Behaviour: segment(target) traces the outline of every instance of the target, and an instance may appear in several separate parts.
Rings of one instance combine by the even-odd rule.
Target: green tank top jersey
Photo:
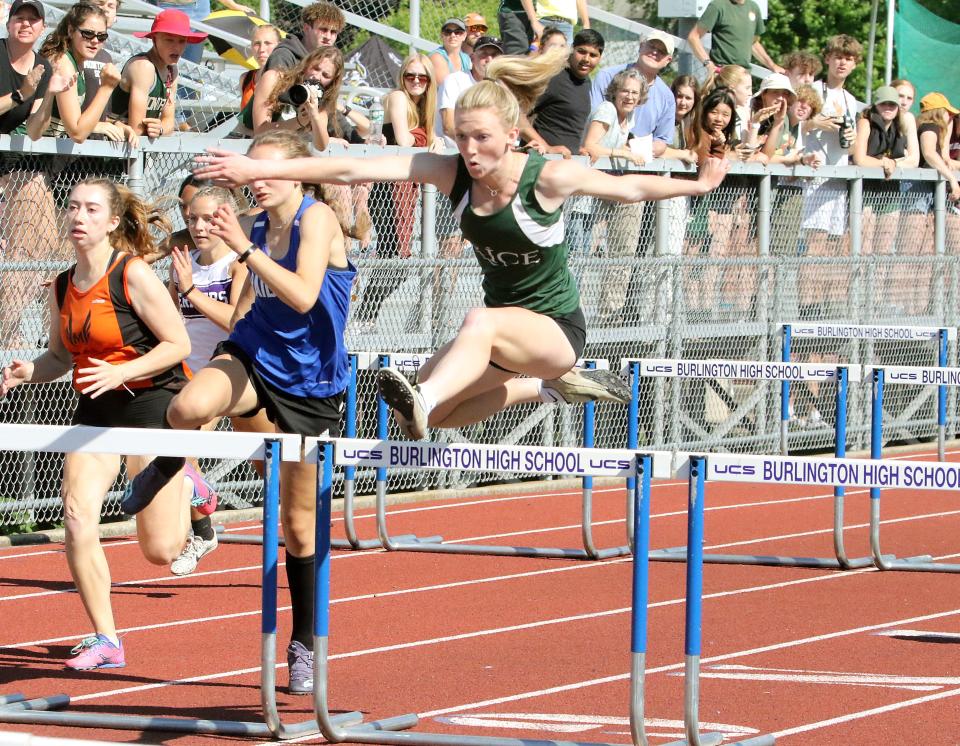
[[[517,191],[510,203],[490,216],[476,215],[470,205],[472,180],[462,159],[458,157],[457,173],[451,197],[463,234],[472,244],[483,274],[484,304],[489,307],[517,306],[552,317],[564,316],[579,308],[579,292],[567,264],[568,252],[562,208],[546,212],[538,203],[534,187],[547,160],[535,152],[529,155],[522,171]]]
[[[57,137],[66,136],[66,131],[61,118],[55,97],[52,106],[51,120],[46,131],[44,132],[44,136],[50,136]],[[78,73],[77,88],[77,92],[78,100],[82,103],[86,95],[86,83],[84,74],[71,52],[67,50],[66,55],[72,64],[74,69]]]
[[[154,66],[155,79],[152,87],[148,94],[147,110],[145,116],[147,118],[160,118],[163,109],[167,102],[168,97],[165,82]],[[113,116],[121,120],[126,121],[129,115],[129,105],[130,93],[118,85],[115,89],[111,98],[110,111]],[[129,64],[138,59],[149,59],[147,53],[131,56],[124,67],[124,72]]]

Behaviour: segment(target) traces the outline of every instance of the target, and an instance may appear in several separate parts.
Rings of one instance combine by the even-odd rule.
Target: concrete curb
[[[575,490],[580,487],[580,480],[576,478],[554,480],[528,481],[450,490],[428,490],[388,495],[388,504],[393,505],[420,502],[467,499],[485,496],[520,495],[544,492]],[[0,548],[63,543],[65,530],[61,528],[37,532],[0,537]],[[239,522],[261,520],[263,511],[258,507],[238,510],[218,511],[211,516],[216,525],[227,525]],[[136,535],[136,523],[134,519],[101,525],[99,531],[101,538],[112,538]],[[901,455],[931,450],[931,442],[886,448],[885,452],[894,455]],[[358,496],[354,502],[355,509],[369,509],[375,506],[375,496]],[[595,487],[617,486],[623,481],[615,478],[594,478]],[[849,452],[848,458],[869,457],[869,450]],[[946,445],[947,450],[960,446],[960,440],[947,440]],[[341,500],[334,500],[333,513],[342,512]]]

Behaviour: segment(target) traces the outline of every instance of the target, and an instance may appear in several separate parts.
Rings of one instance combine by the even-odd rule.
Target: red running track
[[[332,564],[331,708],[359,710],[374,718],[416,711],[426,731],[629,744],[628,709],[630,565],[627,559],[592,562],[374,552],[336,553]],[[948,575],[707,565],[705,572],[701,721],[732,736],[774,732],[782,744],[957,744],[960,731],[960,579]],[[72,711],[249,720],[259,720],[259,547],[222,544],[191,577],[176,578],[142,560],[135,542],[119,539],[105,544],[115,584],[114,607],[127,649],[127,668],[97,672],[66,672],[60,665],[70,646],[89,632],[60,547],[13,548],[0,551],[0,693],[21,692],[29,697],[68,693]],[[710,484],[706,500],[706,551],[828,556],[831,548],[832,496],[827,489]],[[398,506],[390,512],[391,533],[442,533],[446,540],[578,547],[579,492],[544,493]],[[682,737],[684,565],[654,562],[651,567],[646,715],[652,745]],[[884,549],[902,556],[924,553],[960,563],[960,497],[946,493],[889,491],[882,497]],[[652,547],[685,544],[686,484],[674,481],[654,485]],[[618,488],[595,493],[595,537],[600,547],[624,543],[624,494]],[[0,724],[2,730],[116,741],[202,743],[212,738]],[[847,496],[847,547],[852,557],[868,553],[867,493],[853,490]],[[309,700],[280,694],[281,712],[291,721],[309,718]],[[281,589],[280,640],[288,635],[289,611]],[[374,533],[372,516],[362,515],[357,524],[365,536]]]

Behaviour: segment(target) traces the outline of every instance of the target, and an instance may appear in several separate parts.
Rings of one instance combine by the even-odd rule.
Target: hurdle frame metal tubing
[[[388,529],[386,513],[387,499],[387,468],[376,467],[376,509],[378,532],[382,547],[389,551],[404,551],[448,554],[586,560],[600,560],[629,554],[632,540],[628,522],[627,545],[598,549],[594,544],[592,534],[592,506],[593,484],[592,476],[581,477],[582,504],[581,509],[581,531],[583,548],[537,547],[452,543],[443,543],[442,536],[422,537],[391,536]],[[592,448],[595,443],[595,405],[589,402],[585,407],[583,431],[583,447]],[[388,440],[389,408],[378,394],[378,422],[377,437],[382,440]],[[381,353],[378,362],[381,367],[391,366],[392,353]],[[605,359],[588,359],[580,361],[587,367],[596,367],[598,363],[607,364]]]
[[[844,548],[843,525],[844,513],[842,489],[835,488],[833,532],[834,557],[804,557],[744,554],[703,554],[703,562],[711,564],[737,564],[761,566],[846,570],[873,566],[873,557],[867,557],[852,559],[848,558]],[[835,401],[835,457],[842,458],[846,453],[846,440],[847,412],[850,366],[846,365],[831,366],[837,371]],[[629,410],[628,449],[634,450],[638,448],[639,380],[642,376],[641,366],[644,360],[625,359],[630,371],[632,398]],[[687,547],[682,546],[653,550],[650,554],[651,561],[678,562],[689,562]],[[657,360],[666,363],[685,362],[689,363],[704,362],[692,360]],[[752,363],[758,361],[727,361],[735,363]],[[690,378],[685,380],[706,380]]]
[[[690,549],[686,569],[684,689],[684,720],[686,740],[674,742],[666,746],[715,746],[724,741],[724,733],[700,733],[699,709],[700,697],[700,664],[702,637],[703,564],[706,560],[703,550],[705,506],[705,488],[706,457],[702,455],[690,455],[689,461],[687,536],[687,544]],[[774,735],[761,735],[734,742],[730,746],[772,746],[775,742]]]
[[[330,440],[317,442],[317,468],[316,575],[314,624],[314,704],[316,718],[323,736],[332,743],[349,742],[392,745],[417,744],[424,746],[530,746],[531,740],[473,735],[450,735],[410,731],[420,720],[414,713],[353,725],[345,725],[329,715],[329,619],[330,597],[330,510],[334,465],[334,444]],[[643,710],[647,620],[648,564],[645,552],[636,552],[633,557],[631,631],[630,714],[631,735],[634,746],[647,746]],[[634,454],[634,483],[633,510],[638,546],[649,545],[650,482],[653,471],[653,457],[648,454]],[[611,746],[599,743],[579,744],[575,742],[537,739],[538,746]]]
[[[938,367],[943,368],[948,367],[949,355],[949,340],[955,336],[954,327],[918,327],[881,325],[880,328],[891,330],[923,330],[937,333],[937,349]],[[782,362],[791,362],[793,327],[799,325],[807,326],[812,325],[855,328],[866,328],[861,325],[856,325],[839,322],[791,322],[782,324]],[[938,460],[945,461],[945,452],[947,421],[947,387],[939,384],[937,395]],[[790,383],[786,381],[782,385],[781,426],[781,455],[789,455],[788,432]],[[821,339],[847,339],[841,336],[804,336],[804,338]],[[852,340],[871,342],[884,340],[865,338]],[[858,364],[849,360],[847,364]],[[874,366],[863,366],[868,369]]]
[[[180,456],[185,452],[201,457],[264,459],[265,493],[274,497],[273,502],[278,503],[281,460],[299,460],[301,437],[294,435],[275,435],[268,437],[254,433],[227,433],[162,430],[151,430],[150,449],[130,449],[136,437],[144,435],[142,430],[127,428],[110,428],[8,425],[0,426],[0,440],[5,450],[27,450],[54,452],[91,452],[136,455]],[[20,693],[0,697],[0,723],[18,723],[38,725],[227,736],[246,736],[260,739],[287,738],[319,732],[317,724],[311,721],[287,727],[280,723],[275,710],[264,709],[266,723],[224,720],[64,712],[55,711],[69,706],[70,696],[63,694],[27,700]],[[261,690],[266,703],[266,684],[275,680],[275,652],[270,660],[262,660]],[[272,570],[272,616],[275,636],[276,612],[276,562],[277,544],[272,542],[274,560]],[[333,718],[340,723],[354,723],[363,717],[358,713],[345,713]],[[239,455],[236,451],[257,442],[259,446]],[[269,541],[263,545],[265,554],[272,547]],[[265,604],[264,617],[269,614]]]
[[[847,554],[843,531],[845,516],[845,487],[841,485],[834,485],[834,515],[833,534],[834,552],[839,569],[847,570],[867,568],[873,564],[872,556],[850,558]],[[791,381],[786,380],[781,383],[781,453],[789,456],[789,438],[788,431],[790,416],[790,395]],[[836,414],[837,420],[836,425],[835,456],[842,459],[846,454],[846,427],[847,409],[845,396],[845,402],[842,409],[838,406]],[[782,328],[782,351],[781,358],[783,362],[791,363],[792,345],[792,324],[784,324]],[[839,428],[841,417],[843,421],[843,429]],[[848,386],[845,379],[842,386]],[[840,432],[844,434],[841,439]]]
[[[898,559],[892,556],[882,554],[880,538],[881,515],[880,504],[882,489],[878,487],[870,487],[870,540],[874,563],[879,570],[888,571],[935,572],[944,573],[960,573],[960,564],[933,562],[931,555],[923,555]],[[881,460],[882,456],[883,438],[882,433],[883,411],[883,400],[885,381],[885,368],[877,367],[871,371],[872,380],[871,397],[871,459]],[[940,397],[945,400],[945,393]],[[946,386],[939,386],[941,390]]]

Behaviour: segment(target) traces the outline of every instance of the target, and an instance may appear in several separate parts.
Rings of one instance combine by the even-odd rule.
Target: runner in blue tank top
[[[607,371],[583,371],[573,368],[583,351],[587,333],[576,287],[567,265],[563,207],[566,198],[581,194],[621,202],[637,202],[703,194],[720,184],[728,167],[722,159],[706,158],[696,181],[641,174],[611,175],[570,160],[548,160],[514,150],[520,113],[537,98],[535,81],[543,84],[566,63],[563,50],[534,58],[499,57],[487,66],[487,78],[461,94],[455,108],[455,131],[459,152],[456,156],[424,153],[400,156],[349,158],[329,157],[255,163],[225,151],[211,150],[212,156],[201,156],[195,176],[239,185],[266,177],[349,184],[370,181],[431,183],[450,198],[483,273],[484,308],[470,309],[456,337],[444,345],[421,369],[415,387],[398,371],[387,367],[378,372],[378,387],[403,430],[414,439],[426,437],[428,426],[455,428],[478,422],[507,407],[520,403],[595,400],[629,401],[630,392],[620,377]]]
[[[299,182],[258,179],[251,184],[254,197],[262,208],[247,239],[230,206],[220,206],[213,218],[214,230],[249,268],[249,275],[235,310],[230,338],[215,349],[214,357],[172,401],[166,413],[170,428],[194,429],[219,416],[247,416],[264,409],[276,432],[315,436],[327,432],[339,436],[344,394],[348,381],[348,362],[344,335],[355,268],[347,258],[343,235],[333,211],[305,194]],[[312,694],[312,639],[314,572],[315,464],[285,461],[281,467],[281,517],[286,547],[286,570],[291,592],[293,635],[287,651],[291,694]],[[274,131],[255,137],[247,156],[262,162],[310,156],[305,143],[294,133]],[[175,473],[184,460],[160,457],[150,473],[133,482],[124,497],[124,510],[132,514],[149,502],[153,493]]]

